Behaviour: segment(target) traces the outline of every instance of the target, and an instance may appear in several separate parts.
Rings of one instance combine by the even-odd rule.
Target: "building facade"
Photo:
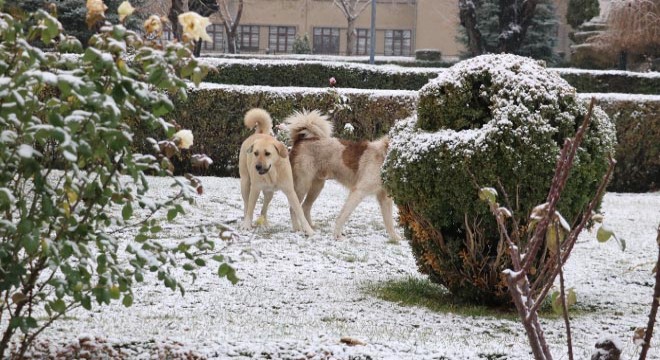
[[[295,39],[307,35],[313,54],[345,55],[347,40],[347,18],[331,0],[244,0],[243,13],[239,23],[238,50],[242,53],[292,53]],[[457,0],[377,0],[375,48],[376,55],[395,56],[413,56],[416,49],[439,49],[445,59],[457,58],[463,50],[463,46],[457,39],[460,29]],[[358,16],[355,23],[357,41],[353,51],[353,55],[368,55],[370,47],[371,7],[367,6]],[[221,18],[214,14],[211,18],[213,24],[206,29],[214,41],[204,43],[203,52],[224,52],[226,48],[226,41]],[[561,23],[558,29],[558,51],[566,53],[568,49],[568,27]],[[565,13],[567,0],[556,0],[558,14]],[[237,0],[229,0],[231,13],[235,14]],[[564,16],[558,16],[559,20],[564,23]]]

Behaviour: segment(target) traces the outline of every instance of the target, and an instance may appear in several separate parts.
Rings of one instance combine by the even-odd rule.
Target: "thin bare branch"
[[[660,225],[658,225],[656,242],[658,246],[658,257],[656,263],[656,269],[655,284],[653,298],[648,322],[645,333],[644,340],[640,354],[639,360],[645,360],[649,349],[651,344],[651,340],[653,335],[654,326],[659,305],[660,305]]]

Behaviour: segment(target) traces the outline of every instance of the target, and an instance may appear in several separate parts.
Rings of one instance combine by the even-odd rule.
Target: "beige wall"
[[[456,40],[460,27],[457,0],[377,0],[376,53],[381,56],[384,52],[385,30],[410,30],[412,34],[410,54],[414,55],[415,49],[439,49],[444,57],[453,58],[462,53],[463,45]],[[331,0],[244,0],[244,9],[240,25],[261,25],[259,44],[260,52],[264,52],[268,46],[268,26],[294,26],[298,35],[308,34],[310,41],[313,42],[313,27],[331,27],[340,29],[340,41],[339,50],[341,54],[345,54],[347,38],[346,34],[347,20]],[[571,29],[565,23],[565,15],[567,0],[556,0],[558,18],[561,23],[559,29],[558,50],[567,54],[569,46],[568,33]],[[370,28],[371,10],[369,5],[356,21],[356,28]],[[212,16],[212,22],[222,23],[218,16]],[[231,5],[234,10],[237,0],[230,0]]]

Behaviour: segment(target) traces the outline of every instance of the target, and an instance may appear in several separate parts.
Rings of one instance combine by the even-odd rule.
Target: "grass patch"
[[[399,304],[405,306],[417,306],[424,307],[434,312],[447,313],[452,313],[464,316],[477,317],[491,316],[500,319],[517,320],[517,314],[513,309],[499,308],[492,308],[459,302],[447,289],[426,279],[407,277],[409,278],[398,279],[375,283],[366,284],[365,288],[366,292],[381,299]]]
[[[403,306],[420,306],[439,313],[452,313],[463,316],[476,317],[486,317],[486,316],[519,322],[519,317],[514,308],[481,306],[458,301],[447,289],[424,278],[407,277],[407,278],[391,280],[366,284],[363,289],[368,294],[384,300],[396,303]],[[569,311],[571,318],[585,314],[600,311],[599,309],[587,307],[579,303]],[[553,312],[549,303],[542,305],[539,314],[543,319],[559,319],[563,316]]]

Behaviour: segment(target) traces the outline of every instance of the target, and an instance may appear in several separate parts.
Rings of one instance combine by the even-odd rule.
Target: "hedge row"
[[[215,163],[202,175],[227,176],[237,176],[237,161],[240,144],[250,133],[242,124],[244,112],[254,107],[262,107],[271,112],[276,125],[282,121],[295,110],[308,109],[318,109],[331,115],[334,122],[337,136],[349,139],[374,139],[386,133],[395,121],[409,116],[415,109],[418,99],[416,91],[376,91],[285,88],[276,89],[263,87],[228,86],[208,84],[200,89],[191,89],[187,102],[175,103],[176,111],[171,115],[181,126],[194,130],[195,142],[190,153],[204,152],[213,159]],[[619,192],[642,192],[660,190],[660,96],[622,96],[602,94],[595,94],[599,104],[614,121],[617,127],[618,145],[616,151],[617,166],[609,190]],[[156,134],[135,124],[136,138],[143,151],[150,152],[146,136],[160,138],[163,134]],[[188,161],[182,161],[177,167],[180,172],[189,171]],[[346,131],[345,125],[351,123],[353,132]],[[586,101],[592,95],[584,94],[580,96]],[[189,154],[183,153],[184,160]]]
[[[368,89],[417,90],[427,83],[429,79],[438,77],[438,69],[430,70],[413,71],[391,66],[376,66],[361,64],[300,61],[278,61],[232,60],[204,59],[202,60],[218,70],[209,73],[204,81],[221,84],[258,85],[280,87],[289,86],[312,87],[316,88],[329,86],[329,78],[335,78],[337,87],[345,88]]]
[[[336,86],[343,88],[409,90],[418,90],[431,79],[437,77],[444,68],[409,68],[390,66],[378,66],[354,63],[337,63],[322,61],[272,60],[267,61],[252,59],[245,60],[233,59],[203,58],[202,61],[219,70],[208,75],[205,81],[214,83],[246,85],[321,87],[328,87],[328,79],[334,77],[337,82]],[[660,73],[638,73],[622,71],[603,71],[556,68],[559,74],[580,92],[591,93],[621,93],[660,94]]]
[[[607,190],[617,192],[643,192],[660,190],[660,96],[609,96],[601,93],[597,98],[600,107],[606,111],[616,125],[618,143],[615,156],[617,163],[612,181]],[[585,93],[583,97],[589,97]]]

